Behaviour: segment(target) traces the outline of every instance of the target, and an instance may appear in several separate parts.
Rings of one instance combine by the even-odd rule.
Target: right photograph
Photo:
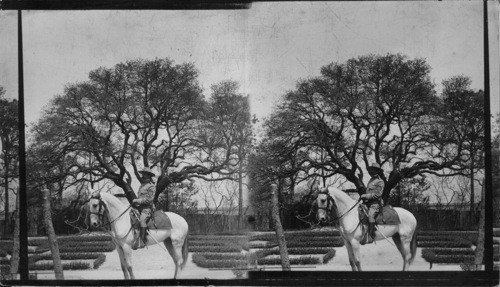
[[[356,271],[474,271],[485,270],[485,198],[489,191],[493,201],[493,266],[498,270],[500,225],[498,209],[499,191],[499,163],[498,31],[498,5],[490,5],[490,93],[485,97],[484,19],[482,2],[424,2],[324,3],[317,2],[286,5],[278,3],[261,3],[251,6],[258,17],[250,18],[250,25],[263,25],[254,31],[247,50],[252,72],[249,78],[252,110],[257,116],[255,148],[248,158],[249,202],[253,232],[249,244],[255,255],[255,267],[267,270]],[[484,116],[488,111],[491,115],[492,157],[486,158],[485,138],[489,133]],[[493,190],[487,190],[488,159],[493,165]],[[491,99],[487,108],[485,100]]]

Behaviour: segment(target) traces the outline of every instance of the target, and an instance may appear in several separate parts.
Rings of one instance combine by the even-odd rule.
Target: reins
[[[325,194],[327,197],[328,202],[327,203],[327,207],[318,207],[318,209],[322,209],[327,211],[332,212],[332,209],[328,207],[331,202],[332,202],[333,204],[334,200],[331,195],[327,192],[323,191],[324,192],[318,192],[318,196],[320,194]],[[358,204],[362,199],[360,198],[353,206],[344,213],[341,215],[335,218],[332,218],[330,221],[332,222],[338,220],[339,220],[356,207]]]
[[[90,212],[90,214],[95,214],[99,216],[99,217],[103,217],[104,215],[104,214],[100,212],[103,205],[105,205],[100,196],[100,195],[98,196],[92,196],[91,199],[95,199],[99,200],[99,204],[100,204],[99,208],[99,212]],[[132,206],[130,204],[121,214],[114,219],[103,225],[100,227],[104,227],[112,224],[113,223],[126,213]]]

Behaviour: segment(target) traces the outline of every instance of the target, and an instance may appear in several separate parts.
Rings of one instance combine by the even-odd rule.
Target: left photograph
[[[19,204],[18,200],[19,186],[19,130],[18,126],[19,122],[18,105],[18,68],[17,27],[17,13],[14,11],[5,12],[0,10],[0,38],[2,38],[0,45],[0,155],[0,280],[11,279],[16,279],[12,274],[18,273],[19,263]]]
[[[248,226],[243,167],[246,161],[246,152],[252,140],[252,120],[245,88],[245,45],[243,29],[246,10],[209,12],[175,11],[148,12],[118,11],[23,11],[23,33],[27,176],[29,271],[38,279],[204,279],[231,279],[244,277],[248,262],[245,252]],[[14,175],[9,175],[9,190],[15,190]]]

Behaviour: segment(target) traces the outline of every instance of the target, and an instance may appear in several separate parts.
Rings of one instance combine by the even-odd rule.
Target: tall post
[[[20,232],[19,236],[20,248],[20,252],[19,271],[21,280],[29,280],[28,255],[28,238],[27,197],[26,172],[25,134],[24,105],[24,89],[23,66],[23,53],[22,30],[22,13],[20,8],[18,11],[18,77],[19,99],[18,103],[19,125],[19,186],[20,190],[18,195],[20,208],[19,210]]]
[[[493,202],[492,189],[492,177],[491,128],[490,92],[489,55],[488,14],[488,9],[487,0],[483,0],[483,15],[484,21],[483,25],[484,37],[484,98],[485,139],[485,196],[484,200],[485,222],[485,226],[484,228],[485,232],[484,253],[485,271],[493,272],[493,236],[492,213],[493,207],[492,200]]]

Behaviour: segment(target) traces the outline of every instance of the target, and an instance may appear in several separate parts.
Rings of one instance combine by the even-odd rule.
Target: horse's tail
[[[409,264],[411,264],[413,261],[416,255],[417,249],[417,240],[418,224],[416,224],[414,232],[411,240],[410,245],[411,256],[409,260]]]
[[[181,265],[180,266],[181,270],[184,268],[188,260],[188,253],[189,253],[188,249],[188,245],[189,229],[188,229],[186,233],[186,238],[185,236],[184,242],[182,248],[182,253],[183,261]]]

